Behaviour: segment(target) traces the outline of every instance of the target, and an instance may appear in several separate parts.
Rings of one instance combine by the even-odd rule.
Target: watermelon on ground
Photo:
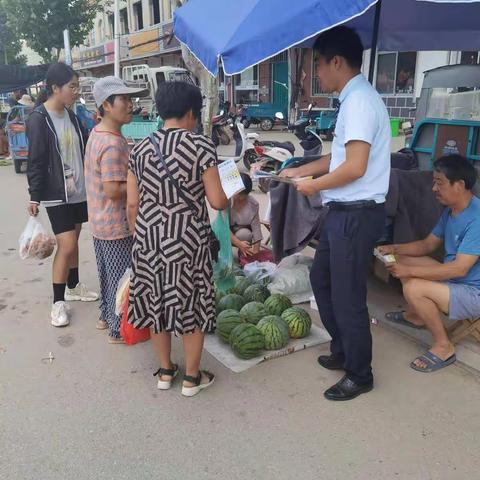
[[[257,328],[263,333],[265,341],[265,348],[268,350],[277,350],[285,347],[288,343],[289,339],[288,326],[286,322],[279,316],[270,315],[263,318],[260,321],[257,325]]]
[[[280,294],[273,294],[265,301],[265,305],[270,315],[281,316],[284,311],[292,307],[292,304],[289,298],[284,295]]]
[[[250,302],[244,305],[240,311],[241,314],[245,317],[246,321],[250,323],[255,325],[264,317],[268,315],[268,312],[266,308],[263,303],[257,302]]]
[[[252,285],[245,290],[244,294],[245,300],[246,298],[246,303],[253,302],[257,302],[264,303],[270,295],[270,291],[265,286],[261,285],[255,285]]]
[[[240,310],[246,302],[242,296],[235,294],[228,294],[221,299],[218,304],[218,312],[231,309],[232,310],[240,311]]]
[[[216,331],[220,339],[228,343],[229,341],[231,331],[237,326],[245,322],[244,317],[238,312],[234,310],[224,310],[218,315],[217,320],[217,327]]]
[[[289,330],[289,334],[291,338],[302,338],[306,337],[309,333],[312,325],[312,321],[310,316],[307,311],[299,307],[293,307],[286,310],[282,313],[282,317],[286,322],[288,326]]]
[[[252,284],[249,279],[243,276],[236,276],[235,282],[235,286],[231,289],[231,293],[237,294],[243,296],[245,292],[246,289],[252,285]]]
[[[235,327],[230,334],[230,345],[235,355],[242,359],[249,359],[258,356],[264,348],[264,336],[256,326],[246,323]]]

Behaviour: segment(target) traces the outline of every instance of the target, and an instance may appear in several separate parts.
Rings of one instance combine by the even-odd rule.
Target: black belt
[[[339,202],[330,202],[326,205],[330,210],[345,211],[356,210],[366,208],[374,208],[383,204],[379,204],[372,200],[364,200],[366,201],[361,201]]]

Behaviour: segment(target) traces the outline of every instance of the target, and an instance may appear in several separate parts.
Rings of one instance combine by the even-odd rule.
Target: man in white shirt
[[[323,201],[329,208],[324,230],[317,249],[311,273],[311,282],[322,321],[332,338],[330,356],[320,356],[318,362],[325,368],[345,371],[345,376],[324,393],[328,400],[349,400],[374,388],[371,368],[372,342],[367,304],[367,278],[372,252],[385,227],[385,198],[389,187],[391,131],[388,113],[380,96],[360,73],[363,55],[363,46],[358,35],[348,27],[337,27],[319,35],[313,50],[318,57],[317,75],[323,91],[339,93],[340,104],[331,154],[298,168],[284,171],[283,176],[294,177],[314,176],[312,180],[299,181],[297,190],[308,197],[321,193]]]

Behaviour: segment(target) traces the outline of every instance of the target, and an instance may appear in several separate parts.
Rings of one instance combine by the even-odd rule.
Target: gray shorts
[[[447,284],[449,288],[450,297],[449,308],[449,318],[452,320],[462,320],[480,318],[480,289],[472,286],[461,284],[448,282]]]

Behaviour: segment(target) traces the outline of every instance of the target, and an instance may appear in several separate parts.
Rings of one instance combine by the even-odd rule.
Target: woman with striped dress
[[[199,88],[184,82],[168,82],[160,85],[156,95],[157,111],[165,123],[163,128],[137,145],[131,154],[127,184],[127,210],[130,228],[134,233],[134,243],[132,255],[132,274],[130,290],[129,322],[137,328],[151,327],[153,343],[160,365],[158,372],[158,389],[169,389],[178,372],[178,365],[171,362],[171,333],[182,337],[185,356],[185,372],[181,394],[192,397],[213,383],[215,375],[199,369],[203,347],[204,335],[215,330],[215,301],[212,264],[209,242],[211,230],[205,196],[213,209],[226,209],[228,202],[220,183],[215,146],[209,138],[192,133],[198,123],[202,106],[202,96]]]

